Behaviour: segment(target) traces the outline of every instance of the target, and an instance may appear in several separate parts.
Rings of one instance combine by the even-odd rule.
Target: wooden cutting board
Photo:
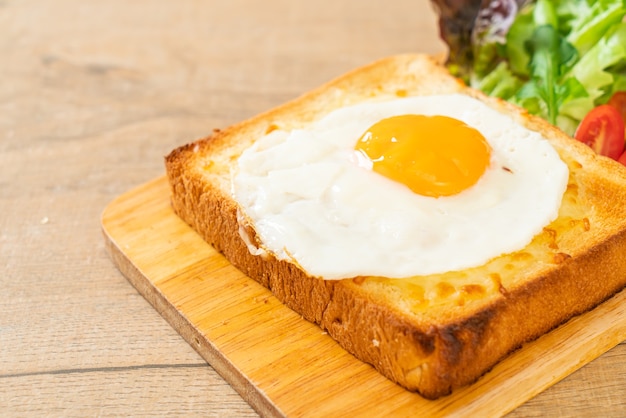
[[[169,191],[165,177],[160,177],[117,198],[103,212],[102,225],[108,250],[117,267],[167,321],[263,416],[362,416],[399,415],[441,416],[453,414],[461,416],[496,416],[505,414],[626,339],[626,289],[592,311],[572,320],[512,354],[474,384],[436,401],[430,401],[404,390],[346,352],[319,328],[284,306],[266,289],[238,271],[173,213],[169,204]]]

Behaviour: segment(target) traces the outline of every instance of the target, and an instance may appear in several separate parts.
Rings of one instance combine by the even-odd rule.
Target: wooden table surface
[[[276,105],[350,69],[387,55],[405,52],[441,52],[434,15],[428,1],[404,0],[339,1],[243,0],[152,0],[87,2],[76,0],[1,0],[0,9],[0,267],[0,416],[191,416],[256,417],[255,411],[169,326],[116,269],[106,254],[100,224],[101,211],[117,196],[164,173],[163,158],[172,148]],[[626,344],[621,344],[514,411],[510,416],[624,416],[626,412]]]

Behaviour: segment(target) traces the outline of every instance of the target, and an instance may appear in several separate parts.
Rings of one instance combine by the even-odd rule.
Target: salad
[[[625,139],[626,97],[626,0],[435,0],[431,0],[439,14],[440,35],[449,48],[447,66],[450,71],[469,85],[490,95],[512,102],[545,119],[565,132],[590,146],[597,152],[626,164]]]

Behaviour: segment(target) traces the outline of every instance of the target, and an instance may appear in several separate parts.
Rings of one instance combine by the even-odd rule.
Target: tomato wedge
[[[617,109],[620,113],[624,121],[626,121],[626,91],[618,91],[613,94],[609,100],[607,104]]]
[[[588,145],[599,154],[618,160],[624,151],[625,131],[624,119],[618,110],[612,106],[606,105],[600,105],[590,111],[581,122],[576,131],[574,137],[578,140]]]

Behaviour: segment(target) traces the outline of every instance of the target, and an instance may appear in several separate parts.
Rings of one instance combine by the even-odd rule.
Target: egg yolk
[[[434,197],[454,195],[474,185],[481,177],[489,165],[491,148],[481,133],[459,120],[444,116],[430,116],[409,114],[382,119],[370,127],[357,142],[355,149],[372,161],[374,171],[393,180],[404,184],[417,194]]]

